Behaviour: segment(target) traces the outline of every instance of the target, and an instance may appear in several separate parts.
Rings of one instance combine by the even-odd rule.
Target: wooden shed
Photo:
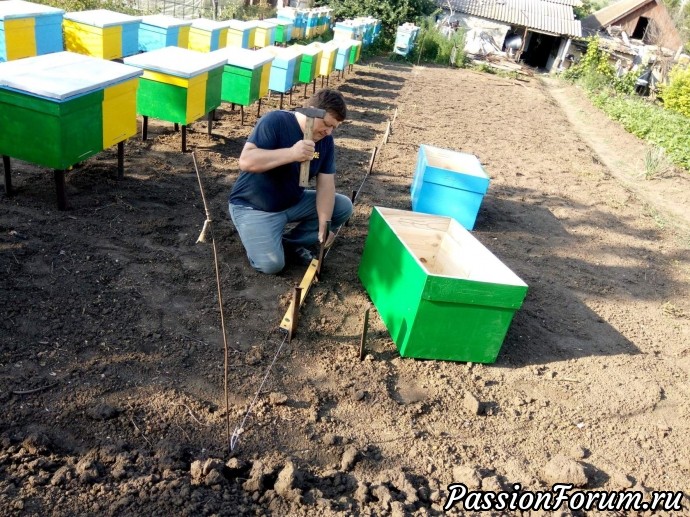
[[[609,31],[616,29],[625,32],[629,38],[640,40],[645,44],[661,46],[676,51],[683,45],[683,40],[670,14],[661,0],[622,0],[606,7],[596,12],[581,21],[584,35],[594,35],[601,31]]]

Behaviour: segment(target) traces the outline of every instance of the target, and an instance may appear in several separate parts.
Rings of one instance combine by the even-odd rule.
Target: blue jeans
[[[305,190],[303,197],[297,204],[283,211],[277,212],[266,212],[243,206],[229,204],[229,213],[244,246],[251,266],[260,272],[271,274],[280,272],[285,267],[285,258],[284,245],[291,248],[308,247],[318,244],[318,215],[316,209],[316,190]],[[350,199],[340,194],[336,194],[333,212],[331,219],[332,232],[336,230],[351,216],[353,208]],[[285,233],[286,225],[292,222],[300,223]]]

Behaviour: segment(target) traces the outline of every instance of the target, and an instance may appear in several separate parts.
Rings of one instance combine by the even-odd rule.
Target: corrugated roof
[[[614,24],[631,12],[649,3],[656,3],[656,0],[623,0],[607,6],[587,17],[582,20],[582,27],[588,30],[597,30],[603,27],[607,27]]]
[[[455,11],[479,17],[498,21],[556,35],[565,35],[573,37],[582,37],[582,30],[580,21],[575,19],[573,7],[581,5],[580,0],[450,0],[451,7]],[[448,0],[435,0],[440,7],[448,8]]]

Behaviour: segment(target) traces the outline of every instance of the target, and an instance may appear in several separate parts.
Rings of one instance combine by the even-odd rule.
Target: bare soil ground
[[[223,374],[223,351],[211,247],[195,243],[205,218],[191,156],[180,152],[180,138],[168,124],[152,122],[147,143],[132,139],[126,146],[126,179],[116,182],[114,149],[94,157],[67,174],[70,211],[56,212],[52,179],[47,171],[13,161],[18,196],[0,199],[0,403],[0,513],[4,515],[440,515],[450,481],[478,488],[547,490],[555,482],[575,481],[591,490],[690,491],[690,289],[690,223],[687,219],[688,180],[681,172],[646,181],[631,171],[645,146],[590,107],[574,87],[539,79],[517,80],[462,70],[414,67],[382,60],[361,67],[335,83],[350,101],[351,119],[337,134],[339,190],[347,194],[361,186],[371,153],[397,108],[392,136],[378,154],[373,173],[362,186],[352,224],[342,231],[303,310],[299,336],[281,350],[232,453],[228,454]],[[372,205],[410,209],[409,188],[420,143],[474,153],[492,178],[473,234],[529,285],[528,297],[514,319],[495,365],[401,359],[378,315],[372,311],[366,360],[357,360],[363,310],[370,300],[356,277]],[[203,123],[194,123],[190,137],[213,216],[229,341],[230,432],[240,424],[283,338],[277,329],[303,268],[291,266],[280,276],[263,276],[251,270],[227,213],[226,197],[237,174],[237,158],[256,117],[252,108],[244,127],[226,104],[209,140]]]

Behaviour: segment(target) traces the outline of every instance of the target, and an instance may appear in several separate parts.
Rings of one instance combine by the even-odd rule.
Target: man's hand
[[[328,237],[326,241],[325,248],[328,249],[332,245],[335,238],[335,234],[333,232],[329,232]],[[323,241],[323,236],[325,232],[325,225],[324,228],[320,228],[319,233],[319,242],[322,243]]]
[[[292,150],[295,162],[302,162],[307,161],[312,159],[314,153],[315,147],[315,143],[311,140],[301,140],[292,145]]]

